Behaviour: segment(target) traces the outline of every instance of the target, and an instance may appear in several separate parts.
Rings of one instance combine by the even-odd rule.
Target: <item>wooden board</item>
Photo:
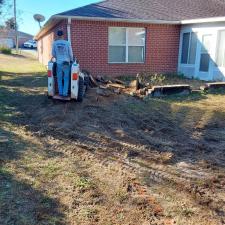
[[[150,90],[152,91],[148,91],[149,94],[154,97],[158,97],[168,95],[172,95],[176,94],[183,95],[187,95],[191,93],[191,89],[190,85],[185,85],[187,84],[180,85],[180,84],[178,85],[171,85],[159,86],[155,86]]]
[[[220,88],[225,88],[225,82],[217,82],[213,83],[206,83],[206,87],[209,88],[217,89]]]

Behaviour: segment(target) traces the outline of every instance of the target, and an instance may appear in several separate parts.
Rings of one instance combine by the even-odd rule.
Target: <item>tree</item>
[[[9,6],[9,1],[7,0],[0,0],[0,23],[4,18],[2,17],[5,17],[6,11],[8,11],[10,4]]]
[[[4,2],[2,1],[4,0],[0,0],[0,16],[2,12],[2,7]]]
[[[15,30],[16,26],[15,25],[15,21],[14,17],[13,17],[9,18],[9,19],[5,21],[5,26],[7,29],[11,29]],[[17,23],[17,27],[18,29],[18,25]]]
[[[0,13],[1,15],[1,10],[5,2],[5,0],[0,0]]]

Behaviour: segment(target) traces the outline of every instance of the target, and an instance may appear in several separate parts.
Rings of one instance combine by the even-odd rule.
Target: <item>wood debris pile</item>
[[[192,91],[190,86],[185,84],[168,85],[154,86],[152,84],[144,82],[138,74],[133,80],[129,81],[125,81],[115,78],[107,78],[100,76],[98,76],[95,78],[88,74],[89,84],[90,87],[97,88],[96,93],[101,96],[108,97],[114,94],[125,94],[140,98],[151,97],[158,97],[176,94],[181,95],[187,95],[191,93]]]
[[[146,95],[147,91],[147,90],[139,81],[138,77],[134,78],[134,80],[130,81],[125,81],[115,78],[107,78],[100,76],[95,77],[97,78],[93,78],[91,75],[90,77],[90,81],[91,87],[97,87],[97,94],[103,96],[108,97],[113,94],[123,94],[121,93],[127,94],[133,96],[137,96]]]

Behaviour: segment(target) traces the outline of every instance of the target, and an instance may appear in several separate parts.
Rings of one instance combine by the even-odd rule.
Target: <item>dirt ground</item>
[[[54,102],[46,97],[46,72],[35,60],[24,57],[23,61],[29,69],[17,67],[13,69],[10,65],[1,67],[1,62],[5,62],[11,57],[0,55],[0,71],[1,76],[0,85],[0,136],[8,137],[8,141],[0,143],[0,225],[59,225],[63,224],[80,225],[214,225],[225,224],[225,107],[223,94],[195,94],[188,96],[142,100],[123,94],[114,94],[109,97],[96,96],[96,89],[89,89],[83,103],[70,102],[66,103]],[[21,59],[16,57],[14,63]],[[29,68],[34,68],[32,74]]]

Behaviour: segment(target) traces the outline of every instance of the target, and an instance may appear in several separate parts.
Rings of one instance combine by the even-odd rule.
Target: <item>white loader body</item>
[[[78,97],[79,85],[79,79],[82,78],[84,79],[84,77],[83,73],[80,72],[79,64],[73,63],[71,69],[71,97],[72,99],[76,99],[76,101]],[[75,78],[76,74],[78,78],[78,79]]]
[[[75,62],[71,65],[70,80],[69,95],[67,98],[63,98],[58,95],[57,90],[57,80],[56,69],[56,65],[54,62],[50,61],[48,64],[48,96],[54,98],[54,99],[65,100],[70,100],[74,99],[75,100],[82,101],[82,99],[78,99],[83,97],[84,81],[84,74],[80,72],[80,68],[79,64]],[[82,90],[79,89],[83,88],[82,89]]]
[[[53,74],[53,64],[54,64],[53,62],[49,62],[48,65],[48,96],[49,96],[53,97],[55,94],[55,80]]]

